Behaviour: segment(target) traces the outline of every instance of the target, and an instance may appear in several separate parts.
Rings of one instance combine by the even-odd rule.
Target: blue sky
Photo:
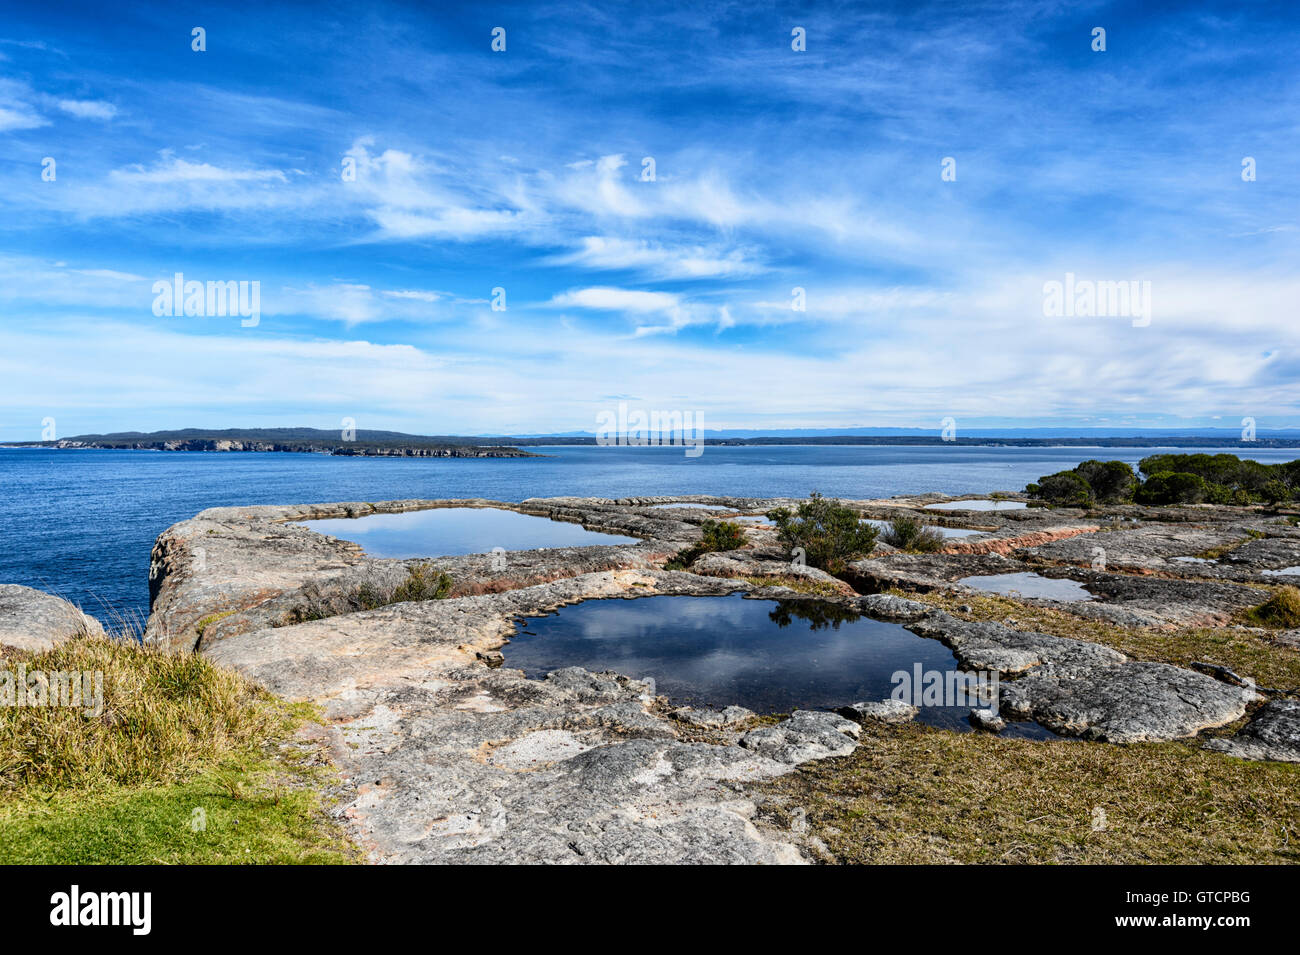
[[[475,434],[594,430],[598,413],[617,406],[699,412],[709,428],[752,428],[980,425],[1237,426],[1248,415],[1265,428],[1300,424],[1298,235],[1300,10],[1283,5],[982,4],[810,4],[765,3],[440,5],[12,5],[0,27],[0,439],[36,439],[50,416],[60,436],[99,430],[296,425]],[[153,284],[180,271],[188,280],[260,282],[262,315],[254,328],[228,316],[155,316]],[[1044,315],[1044,283],[1078,279],[1150,282],[1151,319]],[[191,50],[192,28],[206,30],[206,52]],[[792,28],[806,29],[806,51],[791,50]],[[1106,52],[1091,50],[1093,28],[1106,29]],[[496,26],[506,29],[506,51],[490,49]],[[1254,158],[1257,179],[1242,181],[1242,158]],[[956,180],[941,179],[943,158],[956,159]],[[492,289],[505,288],[506,310],[491,309]],[[655,180],[642,182],[643,157],[654,157]],[[805,289],[806,311],[791,308],[793,288]],[[41,178],[45,158],[55,159],[55,181]]]

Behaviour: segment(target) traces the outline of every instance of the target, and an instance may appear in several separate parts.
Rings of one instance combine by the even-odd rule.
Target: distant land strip
[[[308,428],[256,428],[215,430],[197,429],[79,435],[54,441],[0,442],[0,447],[23,448],[156,450],[161,451],[286,452],[365,456],[418,457],[539,457],[522,448],[544,446],[597,446],[595,435],[467,436],[445,435],[425,436],[378,430],[357,430],[354,437],[345,440],[342,432]],[[937,435],[817,435],[796,436],[704,437],[703,443],[710,446],[959,446],[986,447],[1180,447],[1249,449],[1274,448],[1300,448],[1300,438],[1259,437],[1245,442],[1240,437],[1167,434],[1136,436],[1064,436],[1058,437],[976,436],[945,439]],[[681,435],[653,435],[643,443],[682,445]],[[701,439],[688,435],[685,444],[698,444]]]

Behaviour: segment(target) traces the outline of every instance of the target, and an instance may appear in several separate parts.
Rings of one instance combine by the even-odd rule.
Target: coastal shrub
[[[1030,497],[1060,506],[1089,507],[1094,499],[1091,487],[1081,475],[1072,470],[1068,470],[1041,477],[1038,482],[1027,485],[1026,492]]]
[[[1163,473],[1179,473],[1196,475],[1205,482],[1205,500],[1211,503],[1245,505],[1268,501],[1275,502],[1296,499],[1300,486],[1300,460],[1273,465],[1239,458],[1231,454],[1161,454],[1148,456],[1139,463],[1139,468],[1149,479]]]
[[[1274,478],[1267,481],[1261,490],[1262,497],[1269,503],[1277,503],[1292,500],[1292,490],[1282,479]]]
[[[1152,473],[1136,492],[1135,499],[1137,503],[1145,505],[1168,505],[1201,503],[1207,499],[1209,489],[1204,479],[1200,475],[1184,472],[1165,472]]]
[[[901,550],[914,553],[928,553],[940,550],[944,544],[944,538],[941,532],[924,524],[917,518],[905,515],[894,519],[883,533],[884,542]]]
[[[392,603],[444,599],[450,594],[453,584],[451,577],[445,572],[439,572],[435,575],[430,564],[411,566],[407,579],[396,588],[385,603]]]
[[[1120,461],[1088,460],[1072,469],[1041,477],[1038,482],[1027,486],[1025,491],[1035,500],[1057,505],[1088,507],[1095,503],[1114,504],[1132,501],[1147,505],[1202,503],[1243,506],[1267,502],[1275,504],[1300,499],[1300,460],[1272,465],[1241,459],[1233,454],[1155,454],[1142,459],[1137,467],[1146,480],[1140,481],[1129,465]]]
[[[301,601],[287,613],[283,625],[289,625],[374,609],[396,603],[403,602],[443,599],[449,596],[453,587],[453,579],[445,572],[435,572],[431,564],[418,564],[408,568],[408,578],[391,589],[368,581],[349,591],[325,590],[313,582],[303,587]]]
[[[675,570],[685,569],[696,559],[706,553],[736,550],[745,545],[747,540],[741,526],[734,522],[707,519],[702,523],[702,539],[691,547],[681,551],[665,565],[666,569]]]
[[[1121,461],[1088,460],[1075,467],[1074,471],[1088,483],[1097,502],[1110,504],[1130,501],[1138,483],[1138,479],[1131,466]]]
[[[1275,629],[1292,629],[1300,627],[1300,589],[1290,586],[1285,586],[1278,589],[1274,596],[1263,604],[1249,611],[1246,615],[1247,621],[1259,626]]]
[[[1089,507],[1096,503],[1124,503],[1131,500],[1138,481],[1131,467],[1122,461],[1102,461],[1094,459],[1082,462],[1072,469],[1041,477],[1037,483],[1028,485],[1026,491],[1031,497],[1059,506]]]
[[[857,512],[834,499],[828,499],[813,491],[808,501],[802,502],[793,510],[780,506],[765,515],[777,526],[778,539],[789,550],[801,549],[808,565],[833,573],[842,572],[848,561],[865,557],[874,548],[878,532],[877,528],[860,520]]]

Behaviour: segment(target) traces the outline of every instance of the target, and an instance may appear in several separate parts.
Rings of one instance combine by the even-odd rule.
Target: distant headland
[[[284,428],[187,429],[78,435],[57,440],[0,442],[0,447],[181,451],[318,453],[351,456],[427,457],[542,457],[523,448],[547,446],[595,446],[606,443],[591,433],[508,435],[417,435],[391,431],[357,429],[349,431],[296,427]],[[889,429],[849,429],[854,434],[811,430],[768,434],[720,430],[712,436],[693,436],[690,441],[710,446],[924,446],[1156,448],[1160,447],[1257,449],[1266,448],[1300,448],[1300,436],[1293,430],[1244,440],[1238,431],[1223,429],[1216,433],[1153,430],[1145,433],[1094,434],[1066,428],[1056,435],[1046,429],[988,432],[968,431],[965,435],[944,437],[939,432],[921,433]],[[622,445],[680,443],[681,435],[649,433],[618,442]]]
[[[2,442],[0,447],[34,447],[64,449],[96,449],[227,452],[281,452],[314,453],[349,456],[423,457],[536,457],[540,455],[513,447],[481,444],[476,439],[429,437],[381,431],[330,431],[308,428],[216,429],[195,429],[149,432],[127,432],[79,435],[63,439],[35,442]]]

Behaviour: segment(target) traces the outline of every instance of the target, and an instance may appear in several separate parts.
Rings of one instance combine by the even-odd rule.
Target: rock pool
[[[639,542],[636,538],[587,530],[579,525],[492,507],[447,507],[399,513],[370,515],[358,518],[335,518],[303,521],[302,525],[320,533],[357,543],[371,556],[397,559],[489,553],[498,547],[508,551],[575,546],[630,544]]]
[[[832,604],[802,600],[756,600],[734,595],[719,597],[656,596],[627,600],[592,600],[564,608],[552,615],[528,620],[503,649],[506,666],[522,669],[532,678],[573,665],[596,671],[611,670],[639,679],[654,678],[659,692],[677,703],[717,707],[736,704],[764,714],[803,709],[833,709],[850,703],[888,699],[896,686],[895,672],[956,671],[956,657],[940,642],[915,635],[903,626],[862,616]],[[969,706],[922,706],[918,721],[950,729],[969,730]],[[1011,722],[1002,735],[1043,737],[1052,735],[1036,724]]]
[[[1005,595],[1016,595],[1066,601],[1082,601],[1096,599],[1079,582],[1064,578],[1048,578],[1032,572],[969,576],[961,579],[957,582],[977,589]]]

